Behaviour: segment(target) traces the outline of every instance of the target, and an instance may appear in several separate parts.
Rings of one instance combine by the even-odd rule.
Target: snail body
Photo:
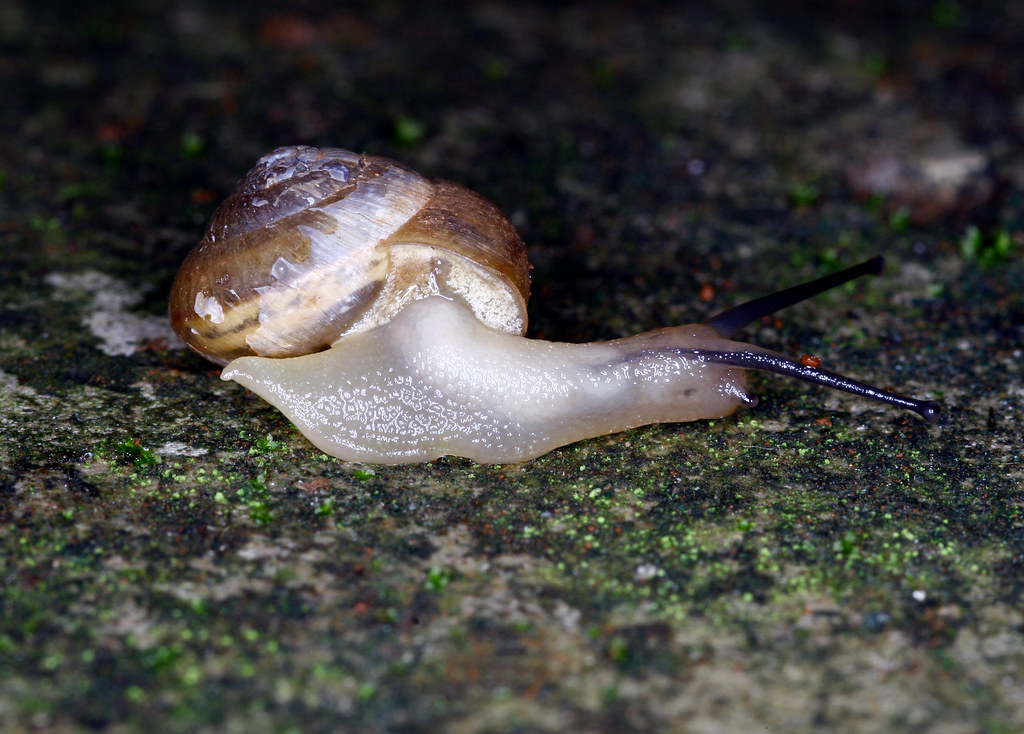
[[[841,273],[724,312],[707,323],[671,327],[608,342],[569,344],[524,339],[529,282],[525,248],[512,226],[492,204],[457,184],[425,178],[389,160],[337,150],[300,147],[281,148],[262,158],[213,216],[203,241],[189,254],[176,279],[170,302],[171,323],[189,347],[224,367],[222,379],[237,381],[275,405],[320,449],[341,459],[378,463],[424,462],[450,453],[490,464],[528,460],[565,444],[642,425],[722,417],[757,401],[746,392],[745,368],[780,372],[905,407],[933,420],[938,405],[885,392],[762,348],[728,339],[748,322],[861,274],[879,271],[880,257]]]
[[[414,301],[383,326],[345,338],[345,347],[287,359],[240,357],[228,365],[221,377],[235,380],[275,405],[315,444],[329,455],[375,463],[426,461],[450,453],[485,463],[515,462],[533,458],[564,444],[649,423],[685,421],[731,414],[739,404],[754,402],[746,393],[744,370],[712,363],[688,354],[700,344],[729,344],[705,327],[671,329],[604,343],[570,344],[527,339],[486,326],[460,305],[439,295]]]

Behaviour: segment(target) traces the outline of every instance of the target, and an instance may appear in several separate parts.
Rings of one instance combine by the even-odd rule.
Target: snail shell
[[[371,328],[389,320],[409,301],[439,292],[464,301],[481,322],[507,333],[524,334],[530,273],[524,245],[513,227],[493,204],[470,190],[446,181],[427,178],[390,160],[334,148],[294,147],[280,148],[263,157],[213,215],[202,241],[188,254],[173,285],[169,311],[172,326],[189,347],[221,366],[240,356],[290,357],[324,350],[344,335]]]

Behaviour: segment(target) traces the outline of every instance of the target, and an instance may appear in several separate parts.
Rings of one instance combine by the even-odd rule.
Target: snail
[[[746,390],[745,369],[766,370],[829,386],[915,411],[928,421],[938,418],[939,404],[884,391],[775,352],[729,339],[750,322],[862,275],[881,273],[881,257],[811,282],[727,310],[704,323],[670,327],[610,341],[585,344],[556,343],[524,338],[530,271],[523,244],[513,226],[491,202],[459,185],[422,176],[389,159],[330,148],[280,147],[261,159],[213,215],[203,239],[186,257],[174,283],[168,309],[173,327],[190,348],[224,368],[220,377],[238,382],[277,406],[321,451],[345,460],[385,464],[427,461],[449,454],[485,463],[521,462],[576,441],[648,424],[722,417],[757,402]]]

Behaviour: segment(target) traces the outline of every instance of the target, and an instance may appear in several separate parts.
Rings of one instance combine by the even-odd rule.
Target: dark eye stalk
[[[709,361],[744,368],[772,372],[815,383],[914,411],[927,421],[933,422],[938,419],[941,409],[936,401],[911,398],[881,389],[832,372],[808,365],[782,354],[759,348],[731,351],[694,350]],[[864,275],[880,275],[884,269],[884,259],[879,255],[833,274],[746,302],[717,314],[705,323],[728,339],[754,321],[805,300]]]

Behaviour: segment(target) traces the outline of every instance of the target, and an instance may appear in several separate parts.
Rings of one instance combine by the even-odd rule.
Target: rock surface
[[[1019,3],[779,3],[589,3],[435,3],[296,3],[101,4],[2,0],[0,13],[0,527],[0,729],[7,731],[372,731],[439,732],[686,731],[1007,732],[1024,730],[1024,476],[1021,469],[1024,89],[1024,12]],[[323,457],[273,409],[182,348],[166,326],[166,290],[213,209],[262,152],[296,142],[380,153],[479,191],[506,210],[532,249],[531,335],[577,342],[703,319],[725,307],[877,253],[887,255],[888,273],[794,308],[745,332],[750,342],[823,358],[827,367],[944,403],[939,424],[774,377],[753,376],[759,407],[720,421],[650,427],[575,444],[523,465],[484,467],[457,458],[403,467],[354,466]]]

